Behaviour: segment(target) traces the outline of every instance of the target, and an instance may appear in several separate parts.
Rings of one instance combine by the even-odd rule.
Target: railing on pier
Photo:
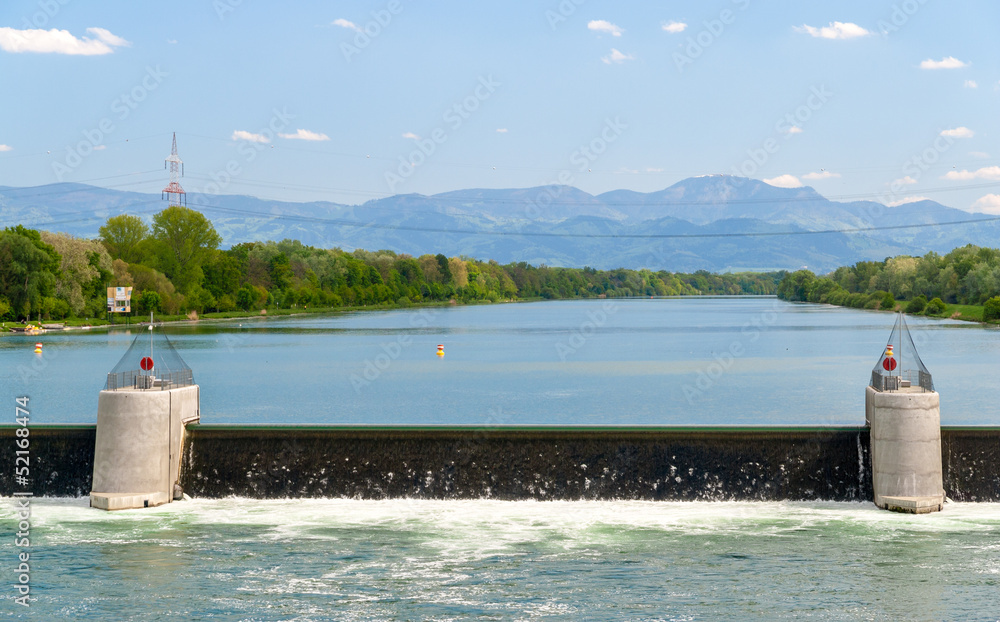
[[[189,368],[175,372],[155,375],[139,370],[131,370],[115,373],[109,373],[105,389],[110,390],[125,389],[123,388],[162,390],[184,386],[194,385],[193,372]]]
[[[933,391],[932,377],[930,373],[922,370],[905,370],[898,374],[891,375],[887,374],[883,374],[876,370],[872,370],[870,386],[880,392],[889,392],[912,387],[918,387],[924,392]]]

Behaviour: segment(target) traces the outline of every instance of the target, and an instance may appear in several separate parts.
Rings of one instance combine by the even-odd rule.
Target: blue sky
[[[163,164],[176,130],[188,192],[215,192],[299,201],[324,200],[354,203],[398,193],[434,193],[472,187],[527,187],[562,181],[594,194],[620,188],[653,192],[695,174],[739,174],[786,186],[809,185],[833,199],[870,198],[893,204],[924,196],[967,211],[1000,212],[1000,46],[1000,4],[986,0],[806,3],[721,0],[706,2],[627,3],[572,0],[541,2],[298,2],[285,4],[229,0],[153,3],[71,0],[4,1],[0,7],[0,185],[29,186],[68,180],[152,193],[167,185]]]

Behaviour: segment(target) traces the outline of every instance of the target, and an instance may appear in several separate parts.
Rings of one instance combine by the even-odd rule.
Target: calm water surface
[[[164,328],[202,386],[203,423],[554,424],[863,424],[863,389],[893,326],[894,315],[807,304],[790,304],[766,297],[566,301],[214,322]],[[0,370],[5,401],[22,394],[31,396],[35,422],[95,422],[98,391],[139,330],[102,332],[0,338]],[[993,380],[1000,369],[1000,330],[961,322],[908,318],[916,343],[941,395],[943,424],[997,424],[1000,384]],[[36,339],[45,343],[42,356],[31,352]],[[435,355],[437,343],[446,346],[443,359]]]

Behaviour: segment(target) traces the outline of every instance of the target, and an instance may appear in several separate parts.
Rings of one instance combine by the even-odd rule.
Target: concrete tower
[[[874,504],[883,509],[912,513],[927,513],[941,510],[944,502],[941,447],[939,394],[934,391],[932,377],[918,356],[904,319],[900,312],[887,345],[872,372],[870,385],[866,389],[866,423],[870,429],[873,475]]]
[[[193,374],[164,335],[155,331],[151,321],[147,333],[138,335],[125,355],[108,377],[106,386],[99,396],[93,479],[90,503],[92,507],[108,510],[151,507],[167,503],[181,495],[178,487],[185,426],[200,419],[200,389],[193,381]]]

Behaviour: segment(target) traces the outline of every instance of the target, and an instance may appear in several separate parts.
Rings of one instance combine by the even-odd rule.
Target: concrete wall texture
[[[169,499],[178,478],[185,420],[197,420],[199,389],[197,385],[167,390],[101,390],[99,397],[93,473],[93,493],[163,493]]]
[[[888,497],[924,498],[939,505],[944,499],[943,483],[939,394],[935,392],[876,392],[870,386],[866,390],[866,405],[870,405],[869,421],[872,452],[874,502],[881,507],[886,507]]]
[[[341,427],[317,428],[256,428],[195,425],[188,429],[181,480],[186,492],[196,497],[243,496],[257,498],[303,497],[420,498],[585,499],[738,500],[826,500],[871,502],[872,497],[870,445],[867,427],[774,429],[762,428],[550,429],[546,428],[436,429]],[[87,496],[91,490],[96,430],[94,426],[35,426],[31,426],[33,492],[40,496]],[[944,427],[941,442],[945,493],[953,500],[1000,502],[1000,428]],[[0,441],[7,467],[0,469],[0,495],[13,492],[14,426],[0,426]]]

